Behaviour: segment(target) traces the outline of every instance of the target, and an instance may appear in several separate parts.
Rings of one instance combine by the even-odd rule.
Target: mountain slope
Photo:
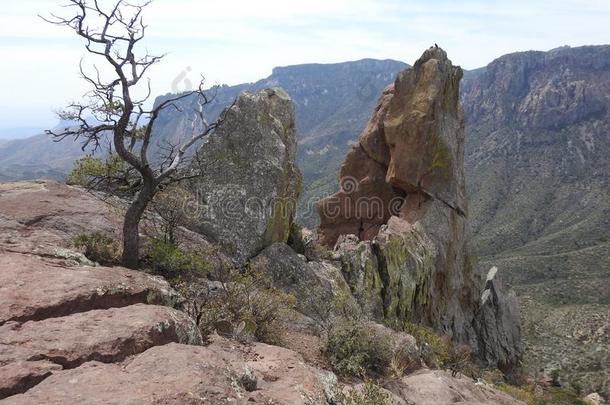
[[[476,75],[465,78],[462,92],[467,128],[466,167],[470,198],[470,224],[473,248],[482,266],[498,266],[522,296],[526,345],[531,351],[525,358],[552,368],[564,368],[565,374],[574,374],[594,386],[608,380],[609,357],[610,257],[610,46],[560,48],[547,52],[526,52],[506,55],[494,61]],[[605,364],[606,374],[589,375],[599,361]],[[572,312],[580,315],[578,323],[554,314]],[[542,327],[536,323],[550,318],[562,321]]]
[[[84,154],[79,143],[68,139],[61,142],[55,142],[46,135],[42,134],[28,138],[13,140],[0,143],[0,181],[7,181],[43,178],[58,180],[63,180],[73,165],[74,161]]]

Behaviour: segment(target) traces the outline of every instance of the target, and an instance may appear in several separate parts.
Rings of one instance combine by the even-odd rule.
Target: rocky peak
[[[608,98],[607,81],[610,56],[610,46],[586,46],[577,48],[563,47],[547,52],[522,52],[505,55],[490,63],[482,74],[474,80],[465,81],[462,94],[467,116],[474,121],[487,120],[494,129],[508,123],[524,129],[557,129],[604,113]],[[592,85],[601,80],[607,84],[601,86]]]
[[[319,233],[322,243],[332,246],[342,234],[354,234],[365,240],[372,239],[393,214],[411,222],[421,216],[420,209],[426,201],[436,198],[462,215],[466,212],[465,187],[463,165],[463,147],[464,143],[463,118],[459,103],[459,82],[462,76],[462,70],[452,65],[444,50],[430,47],[412,67],[399,73],[394,85],[385,90],[371,119],[360,137],[357,145],[352,148],[342,165],[339,179],[342,189],[336,194],[322,201],[319,207],[321,222]],[[373,198],[382,204],[370,204]]]
[[[321,222],[318,232],[321,243],[336,248],[342,259],[342,271],[354,293],[364,290],[370,292],[360,304],[386,319],[413,322],[428,325],[460,342],[470,344],[486,363],[509,369],[518,362],[521,350],[517,301],[513,295],[504,293],[498,280],[491,288],[484,276],[477,274],[470,261],[466,246],[465,227],[467,206],[465,194],[464,161],[464,129],[463,114],[459,102],[459,83],[463,75],[460,67],[454,67],[443,49],[430,47],[412,67],[399,73],[395,83],[384,91],[370,121],[342,165],[340,175],[341,190],[320,202],[319,209]],[[357,235],[356,242],[345,236],[350,234]],[[482,296],[494,293],[494,300]]]

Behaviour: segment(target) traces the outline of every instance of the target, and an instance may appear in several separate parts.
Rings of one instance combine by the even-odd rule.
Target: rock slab
[[[204,175],[191,182],[191,189],[195,198],[190,214],[193,218],[193,228],[224,248],[227,253],[242,263],[273,243],[287,241],[294,216],[301,183],[301,175],[296,165],[296,138],[292,100],[282,89],[274,88],[253,93],[243,92],[226,112],[226,118],[219,128],[200,149],[194,163]]]

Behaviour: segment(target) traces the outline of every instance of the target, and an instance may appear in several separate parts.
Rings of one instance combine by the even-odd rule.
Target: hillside
[[[6,141],[0,144],[0,181],[6,181],[26,179],[46,178],[59,180],[63,179],[72,166],[75,159],[83,153],[78,144],[71,141],[65,141],[61,143],[54,143],[44,133],[27,139]]]
[[[549,369],[561,368],[566,375],[576,374],[586,384],[605,384],[608,393],[609,344],[610,268],[610,158],[610,46],[560,48],[547,52],[528,52],[506,55],[492,62],[479,74],[465,78],[462,88],[462,96],[467,126],[466,167],[470,198],[470,226],[473,249],[483,267],[498,266],[520,294],[524,308],[524,330],[528,365],[542,364]]]

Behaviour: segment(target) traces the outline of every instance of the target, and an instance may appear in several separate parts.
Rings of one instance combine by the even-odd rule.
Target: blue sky
[[[454,63],[469,69],[479,67],[506,53],[533,49],[546,50],[565,45],[610,44],[610,0],[481,1],[317,0],[156,0],[148,9],[145,17],[149,25],[146,47],[153,53],[169,53],[164,62],[151,71],[154,95],[171,91],[176,78],[186,76],[196,82],[199,72],[205,74],[209,82],[234,84],[258,80],[269,75],[273,67],[312,62],[327,63],[368,58],[390,58],[412,63],[427,47],[436,42],[446,50]],[[84,51],[82,42],[70,32],[44,23],[36,15],[60,10],[63,0],[21,0],[0,7],[0,51],[3,56],[0,69],[0,127],[51,127],[56,121],[53,111],[72,100],[78,100],[87,88],[78,75],[77,65]]]

